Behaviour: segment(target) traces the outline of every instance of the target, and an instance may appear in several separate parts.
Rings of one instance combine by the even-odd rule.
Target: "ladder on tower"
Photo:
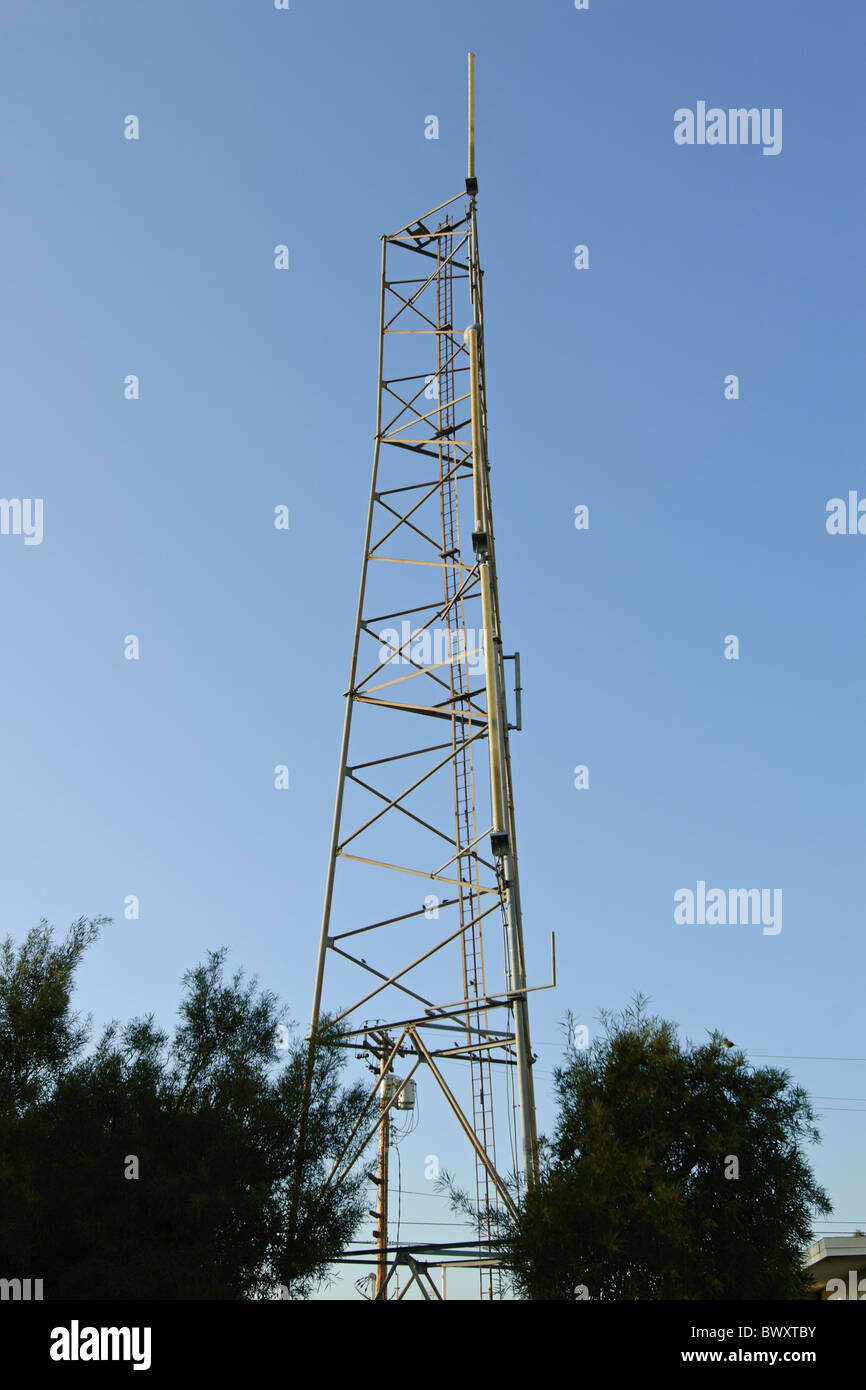
[[[478,666],[486,634],[467,630],[465,596],[461,591],[462,575],[455,563],[461,554],[458,479],[461,464],[454,447],[456,383],[453,345],[454,266],[447,239],[437,241],[437,390],[444,593],[449,671],[454,783],[455,831],[457,876],[461,884],[458,909],[462,931],[461,940],[464,996],[467,1001],[483,998],[486,993],[479,879],[477,857],[471,853],[477,834],[470,712],[470,667]],[[473,1129],[494,1166],[496,1159],[491,1061],[482,1053],[469,1053]],[[494,1235],[498,1205],[487,1167],[476,1153],[476,1203],[479,1238]],[[465,1041],[469,1046],[488,1028],[487,1011],[478,1006],[467,1007]],[[479,1270],[482,1289],[490,1299],[501,1295],[498,1270]],[[450,216],[438,225],[441,231],[454,225]]]

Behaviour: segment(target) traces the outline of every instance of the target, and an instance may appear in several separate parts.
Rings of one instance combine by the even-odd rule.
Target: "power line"
[[[835,1113],[853,1113],[866,1114],[866,1109],[859,1109],[855,1107],[826,1107],[815,1111],[816,1114],[825,1115]]]
[[[826,1100],[841,1101],[858,1101],[866,1103],[866,1097],[841,1097],[824,1095],[810,1092],[810,1096],[814,1099],[828,1101]]]
[[[833,1096],[807,1091],[807,1095],[813,1100],[832,1101],[851,1101],[866,1104],[866,1097]],[[554,1073],[541,1069],[535,1068],[535,1074],[544,1077],[553,1077]],[[824,1059],[813,1059],[816,1060],[847,1060],[826,1058]],[[858,1059],[846,1059],[849,1060],[860,1060]]]
[[[866,1062],[866,1057],[819,1056],[787,1054],[760,1054],[752,1053],[751,1056],[765,1060],[797,1060],[820,1061]],[[564,1047],[562,1042],[557,1043],[533,1039],[533,1046]]]
[[[750,1054],[755,1057],[763,1059],[804,1060],[815,1061],[866,1062],[866,1057],[811,1056],[784,1054]]]
[[[422,1227],[458,1227],[464,1229],[474,1229],[474,1223],[467,1221],[451,1221],[429,1222],[403,1221],[403,1226]],[[352,1240],[349,1244],[363,1245],[365,1248],[369,1247],[370,1241]]]

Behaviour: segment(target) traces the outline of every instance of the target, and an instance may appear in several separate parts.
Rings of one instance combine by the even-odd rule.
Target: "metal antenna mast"
[[[426,1272],[429,1264],[468,1263],[482,1270],[482,1292],[493,1298],[500,1291],[491,1246],[497,1211],[516,1208],[506,1180],[512,1171],[525,1186],[537,1176],[537,1140],[508,731],[520,727],[519,657],[503,654],[495,559],[487,438],[482,283],[478,254],[474,128],[474,54],[469,55],[468,179],[460,193],[382,240],[377,419],[371,484],[310,1030],[318,1030],[327,983],[329,1016],[341,1044],[368,1058],[375,1076],[362,1122],[332,1171],[327,1185],[342,1181],[378,1130],[379,1152],[376,1248],[351,1254],[351,1262],[377,1262],[376,1298],[395,1297],[390,1280],[398,1263],[408,1267],[424,1297],[440,1296]],[[388,1146],[393,1111],[411,1108],[413,1076],[420,1070],[440,1093],[475,1153],[478,1240],[450,1247],[396,1248],[388,1246]],[[494,1128],[494,1099],[503,1102],[512,1151],[508,1168],[501,1165],[506,1146]],[[504,661],[514,660],[517,720],[509,724]]]

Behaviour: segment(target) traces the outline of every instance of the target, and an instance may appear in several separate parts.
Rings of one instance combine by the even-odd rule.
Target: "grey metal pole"
[[[495,577],[492,571],[492,524],[480,388],[480,352],[481,324],[469,325],[464,335],[470,354],[475,526],[473,542],[478,560],[485,639],[487,707],[492,815],[491,846],[503,884],[507,934],[511,967],[517,1079],[523,1165],[526,1184],[531,1187],[537,1178],[537,1146],[531,1048],[526,991],[526,979],[514,837],[513,808],[510,803],[510,783],[507,747],[507,715],[502,674],[501,639],[495,595]]]

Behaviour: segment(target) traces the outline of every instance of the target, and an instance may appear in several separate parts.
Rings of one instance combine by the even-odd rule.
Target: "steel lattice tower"
[[[496,573],[488,459],[482,288],[476,217],[473,55],[469,55],[469,162],[466,189],[382,240],[377,419],[371,484],[310,1033],[314,1037],[325,1005],[341,1044],[376,1060],[366,1116],[328,1179],[338,1183],[379,1129],[378,1298],[388,1298],[387,1171],[390,1112],[401,1096],[384,1081],[402,1057],[401,1078],[409,1081],[420,1068],[432,1078],[475,1151],[478,1248],[458,1251],[482,1269],[482,1292],[493,1298],[499,1290],[489,1244],[498,1207],[515,1208],[506,1175],[530,1184],[536,1175],[537,1146],[509,740],[509,726]],[[424,1269],[400,1251],[427,1298]],[[506,1105],[494,1133],[494,1099]]]

